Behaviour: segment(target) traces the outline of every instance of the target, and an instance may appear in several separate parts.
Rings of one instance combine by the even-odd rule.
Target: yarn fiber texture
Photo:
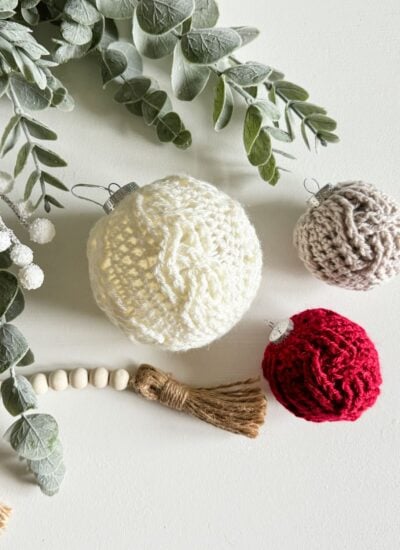
[[[337,184],[330,192],[324,194],[322,188],[319,205],[311,208],[299,219],[294,232],[294,242],[300,258],[310,272],[318,278],[330,284],[353,290],[369,290],[400,273],[400,205],[370,184],[357,181]]]
[[[291,317],[293,328],[286,337],[277,343],[271,343],[266,347],[263,363],[263,371],[277,400],[290,411],[299,417],[316,422],[345,420],[354,421],[367,409],[374,404],[380,392],[381,377],[378,353],[374,345],[362,327],[346,318],[332,311],[324,309],[310,309]]]
[[[236,324],[251,304],[260,284],[262,264],[262,256],[259,242],[254,229],[240,204],[209,184],[189,177],[172,176],[141,187],[126,196],[109,215],[100,219],[91,231],[87,248],[91,285],[98,305],[132,340],[153,344],[172,351],[186,350],[206,345],[227,332]]]

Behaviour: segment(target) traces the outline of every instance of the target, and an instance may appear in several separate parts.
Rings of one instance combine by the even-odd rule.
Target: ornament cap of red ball
[[[309,309],[291,317],[287,327],[287,332],[267,345],[262,366],[264,375],[270,385],[272,392],[280,403],[297,416],[313,422],[336,421],[342,420],[351,421],[358,419],[363,412],[374,404],[380,392],[381,376],[378,352],[364,329],[356,323],[333,311],[325,309]]]

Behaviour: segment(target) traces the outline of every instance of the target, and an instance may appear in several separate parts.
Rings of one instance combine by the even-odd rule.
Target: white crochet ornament
[[[247,310],[256,294],[261,278],[262,258],[260,246],[254,229],[240,204],[210,185],[190,177],[172,176],[139,188],[130,183],[113,195],[105,205],[105,210],[112,212],[99,220],[91,231],[87,248],[91,283],[95,298],[100,308],[133,340],[156,345],[172,351],[185,350],[205,346],[231,329]]]

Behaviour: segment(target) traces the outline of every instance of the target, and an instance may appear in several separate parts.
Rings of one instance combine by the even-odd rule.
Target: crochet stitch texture
[[[330,284],[353,290],[368,290],[377,286],[383,282],[400,273],[400,205],[370,184],[357,181],[341,183],[333,187],[330,192],[315,196],[321,201],[318,206],[311,207],[299,219],[294,232],[294,242],[300,258],[310,272],[318,278]]]
[[[160,346],[171,351],[185,350],[206,345],[230,330],[247,310],[258,289],[261,277],[262,257],[259,240],[241,205],[211,185],[189,177],[172,176],[140,188],[123,199],[111,214],[100,219],[91,231],[87,247],[91,285],[98,305],[131,339]]]
[[[266,347],[263,363],[263,372],[270,385],[272,392],[280,403],[297,416],[315,422],[346,420],[354,421],[368,408],[374,404],[380,392],[381,377],[378,353],[374,345],[362,327],[346,318],[332,311],[324,309],[310,309],[291,317],[294,326],[291,332],[282,340],[277,343],[271,343]]]

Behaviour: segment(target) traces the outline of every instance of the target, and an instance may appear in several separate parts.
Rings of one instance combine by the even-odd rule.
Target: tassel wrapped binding
[[[10,514],[11,516],[12,509],[1,503],[0,504],[0,534],[6,528]]]
[[[258,383],[258,378],[250,379],[230,384],[204,388],[195,388],[182,384],[174,379],[168,374],[149,365],[141,365],[129,381],[129,387],[146,399],[156,401],[175,410],[185,412],[219,428],[252,438],[256,437],[264,421],[266,410],[266,399]]]

